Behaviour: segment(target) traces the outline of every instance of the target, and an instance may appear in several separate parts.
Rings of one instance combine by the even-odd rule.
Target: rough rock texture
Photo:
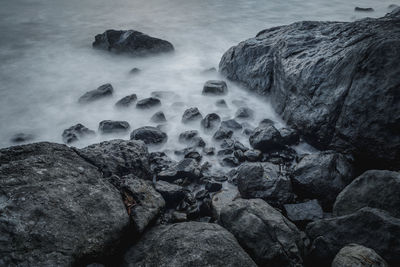
[[[95,36],[95,40],[93,43],[93,48],[107,50],[111,52],[122,53],[128,53],[135,56],[140,55],[152,54],[166,52],[170,52],[174,50],[173,46],[170,42],[160,39],[152,37],[140,32],[132,30],[106,30],[103,34],[99,34]]]
[[[388,211],[392,216],[400,218],[400,173],[390,171],[374,170],[370,170],[361,175],[350,184],[337,196],[335,204],[334,203],[333,213],[338,216],[352,213],[361,208],[368,207],[376,208]]]
[[[295,167],[292,176],[293,190],[294,188],[295,193],[304,198],[315,198],[320,200],[322,207],[327,210],[331,210],[336,197],[342,189],[352,181],[353,177],[352,167],[348,160],[341,154],[329,151],[307,155],[301,159],[299,163]]]
[[[119,108],[125,108],[130,106],[137,100],[137,96],[136,94],[132,94],[127,96],[126,96],[122,98],[115,103],[115,106]]]
[[[158,266],[162,267],[171,266],[177,267],[198,266],[235,266],[239,267],[246,266],[257,266],[240,246],[232,234],[217,224],[194,222],[184,222],[170,225],[156,227],[146,232],[142,239],[125,254],[123,266]]]
[[[79,123],[75,125],[74,125],[63,131],[62,136],[63,142],[68,144],[80,140],[78,139],[82,138],[95,135],[95,133],[94,131],[89,129],[83,125]]]
[[[217,80],[211,80],[206,82],[203,88],[202,94],[205,95],[223,95],[227,94],[228,90],[226,82]]]
[[[70,148],[66,146],[52,143],[36,143],[30,145],[18,146],[0,150],[0,266],[68,266],[81,262],[105,259],[115,252],[120,239],[129,225],[129,218],[119,192],[112,185],[102,178],[102,175],[95,166],[91,165]]]
[[[255,37],[230,48],[223,56],[219,66],[220,72],[229,78],[243,84],[251,90],[263,95],[270,95],[272,105],[289,125],[301,131],[308,141],[317,147],[325,149],[331,147],[341,150],[350,149],[364,168],[385,165],[396,169],[400,168],[400,99],[399,95],[400,71],[397,60],[400,55],[400,9],[396,9],[384,17],[377,19],[368,18],[353,22],[316,22],[306,21],[264,30]]]
[[[296,222],[307,222],[316,220],[324,218],[323,217],[323,211],[317,200],[310,200],[302,203],[290,204],[283,205],[287,216],[291,221],[298,223]]]
[[[143,142],[122,140],[117,139],[117,140],[106,141],[98,144],[94,144],[84,148],[76,150],[81,156],[99,168],[103,173],[105,177],[114,174],[121,176],[132,174],[139,178],[146,179],[151,179],[149,163],[149,154],[147,148]]]
[[[162,111],[159,111],[157,112],[152,116],[150,120],[153,122],[158,123],[162,123],[167,121],[165,115]]]
[[[338,254],[335,257],[332,263],[331,267],[388,267],[388,265],[382,257],[380,256],[373,250],[357,244],[349,244],[340,250]]]
[[[274,149],[280,148],[283,144],[283,139],[279,132],[274,126],[270,125],[266,127],[260,127],[256,128],[250,136],[249,139],[250,145],[255,149],[257,149],[263,152],[268,152]]]
[[[118,133],[122,133],[128,131],[130,128],[130,126],[128,122],[124,121],[116,121],[108,120],[104,120],[99,123],[99,132],[100,132],[104,134]]]
[[[157,107],[161,105],[161,101],[157,98],[153,97],[149,97],[141,100],[137,102],[136,107],[136,108],[141,109],[148,109]]]
[[[241,245],[251,256],[259,266],[302,266],[303,241],[300,232],[297,227],[284,217],[284,216],[261,199],[254,199],[250,200],[238,199],[223,207],[220,214],[220,224],[231,232],[237,239]]]
[[[356,243],[375,250],[380,255],[391,265],[395,266],[399,266],[400,262],[400,219],[391,216],[386,212],[372,208],[363,208],[352,214],[334,218],[321,220],[308,224],[306,231],[312,242],[312,249],[309,257],[314,266],[328,266],[341,248],[350,243]]]
[[[78,102],[81,103],[87,103],[103,98],[107,97],[112,95],[114,90],[111,84],[104,84],[97,88],[98,89],[92,90],[87,92],[79,98]]]
[[[162,144],[166,142],[168,138],[167,134],[158,129],[158,128],[150,126],[146,126],[133,130],[130,136],[131,140],[140,140],[149,145],[152,144],[156,145],[158,144]]]
[[[201,125],[205,131],[209,131],[213,130],[217,127],[218,127],[221,121],[221,119],[219,115],[215,113],[209,113],[211,114],[207,114],[204,119],[201,120]]]

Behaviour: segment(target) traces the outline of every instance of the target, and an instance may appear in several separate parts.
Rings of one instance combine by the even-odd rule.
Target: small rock
[[[241,119],[252,119],[254,116],[254,110],[251,109],[247,107],[240,107],[235,114],[235,117]]]
[[[282,138],[282,143],[286,145],[296,145],[299,143],[300,139],[299,133],[295,130],[291,128],[280,128],[279,131]]]
[[[184,188],[180,186],[163,181],[160,180],[155,183],[155,190],[161,194],[164,199],[166,203],[166,207],[169,208],[174,208],[184,199],[186,194]]]
[[[104,120],[99,123],[99,131],[104,134],[119,133],[127,131],[130,129],[130,126],[128,122],[124,121],[118,121]]]
[[[201,72],[204,74],[206,74],[218,72],[217,71],[215,67],[211,67],[211,68],[206,69]]]
[[[181,212],[178,212],[176,211],[172,213],[172,221],[175,222],[182,222],[187,221],[187,215],[185,213]]]
[[[360,12],[373,12],[374,10],[373,8],[369,8],[355,7],[355,9],[353,10]]]
[[[202,94],[205,95],[223,95],[227,94],[228,90],[226,82],[217,80],[211,80],[206,82],[203,88]]]
[[[228,107],[226,101],[224,99],[219,99],[221,100],[217,100],[215,103],[217,107],[226,108]]]
[[[154,145],[162,144],[166,142],[168,138],[167,134],[158,129],[158,128],[150,126],[145,126],[132,131],[130,138],[132,140],[141,140],[146,144],[156,144]]]
[[[201,120],[201,125],[203,128],[204,129],[208,131],[214,130],[217,126],[218,127],[221,121],[221,120],[220,116],[215,113],[211,113],[211,114],[206,115],[204,119]]]
[[[248,151],[244,152],[245,159],[250,162],[256,162],[260,160],[262,155],[261,151],[257,150],[246,150]]]
[[[201,174],[201,171],[199,166],[196,160],[194,159],[189,158],[185,158],[178,163],[170,167],[166,170],[161,171],[158,175],[157,178],[164,181],[171,182],[176,181],[174,180],[189,178],[187,179],[195,180],[199,178]]]
[[[162,123],[167,121],[165,116],[163,112],[162,111],[158,111],[160,112],[157,112],[152,116],[150,120],[155,123]]]
[[[335,257],[332,263],[331,267],[363,266],[376,267],[389,267],[385,260],[380,256],[372,249],[356,244],[349,244],[341,249]]]
[[[126,96],[120,99],[120,100],[116,102],[115,106],[121,108],[128,107],[132,105],[137,99],[137,95],[136,94],[133,94]]]
[[[177,97],[177,94],[171,91],[153,91],[151,94],[152,97],[164,99],[171,99]]]
[[[221,127],[222,127],[233,130],[238,130],[242,129],[242,125],[237,122],[236,120],[232,119],[228,120],[226,120],[221,122]]]
[[[317,200],[311,200],[303,203],[291,204],[285,204],[284,207],[287,217],[292,221],[296,223],[300,223],[313,221],[324,218],[323,217],[323,211]]]
[[[193,107],[195,108],[190,108],[186,110],[185,111],[182,117],[182,123],[187,123],[203,119],[203,117],[198,109],[199,108]]]
[[[221,164],[222,166],[231,167],[236,167],[240,165],[240,163],[238,159],[234,156],[227,156],[222,159]]]
[[[76,141],[80,139],[88,136],[95,135],[95,133],[94,131],[89,129],[83,125],[81,124],[77,124],[63,131],[62,136],[63,142],[68,144]]]
[[[215,148],[213,147],[204,147],[203,149],[203,153],[210,156],[210,155],[214,155],[215,153]]]
[[[189,158],[194,159],[198,162],[200,162],[202,160],[202,156],[196,151],[190,151],[190,152],[185,154],[184,157],[185,158]]]
[[[136,107],[136,108],[143,109],[147,109],[157,107],[161,105],[161,101],[157,98],[151,97],[140,100],[140,101],[137,102]]]
[[[216,192],[222,189],[222,185],[221,183],[209,181],[209,182],[206,183],[205,188],[207,191],[212,192]]]
[[[101,85],[101,86],[94,90],[86,92],[86,93],[79,98],[78,102],[81,103],[86,103],[94,101],[112,95],[114,90],[111,84],[108,83],[108,84]]]
[[[274,122],[270,119],[264,119],[260,121],[258,127],[265,127],[274,126],[275,122]]]

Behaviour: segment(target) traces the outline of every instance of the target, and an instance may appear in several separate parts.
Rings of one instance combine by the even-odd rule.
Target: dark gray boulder
[[[62,136],[63,142],[69,144],[73,142],[78,141],[79,139],[95,135],[95,133],[94,131],[89,129],[83,125],[79,123],[79,124],[74,125],[63,131]]]
[[[269,205],[264,201],[260,199],[245,200],[243,199],[238,199],[222,207],[219,219],[220,224],[234,235],[240,244],[249,254],[259,266],[302,266],[303,260],[302,259],[304,246],[301,234],[297,227],[276,210]]]
[[[392,216],[400,218],[400,173],[396,172],[379,170],[371,170],[364,173],[352,182],[338,195],[334,204],[333,211],[334,215],[339,216],[352,213],[361,208],[366,207],[378,208],[389,212]]]
[[[112,52],[119,53],[127,53],[131,55],[138,56],[160,53],[169,52],[173,51],[174,49],[173,45],[169,42],[164,40],[152,37],[140,32],[132,30],[106,30],[103,34],[99,34],[95,36],[95,40],[93,43],[93,48],[105,50]]]
[[[270,101],[276,110],[289,125],[299,131],[313,145],[321,149],[333,148],[339,151],[353,152],[361,167],[373,168],[379,166],[387,166],[398,170],[400,165],[400,136],[399,132],[400,106],[399,88],[400,84],[400,70],[397,59],[400,54],[400,31],[398,26],[400,19],[400,9],[396,9],[384,17],[376,19],[367,18],[353,22],[319,22],[305,21],[263,30],[258,35],[231,48],[224,54],[219,65],[220,73],[244,85],[250,90],[263,95],[269,95]]]
[[[244,156],[247,161],[252,162],[256,162],[260,160],[262,155],[261,151],[257,150],[251,150],[253,149],[249,150],[248,150],[244,152]]]
[[[101,86],[94,90],[86,92],[86,93],[79,98],[78,102],[81,103],[87,103],[107,97],[112,95],[114,90],[111,84],[108,83],[108,84],[101,85]]]
[[[227,94],[228,90],[226,82],[217,80],[209,80],[211,81],[207,81],[204,85],[202,93],[204,95],[223,95]]]
[[[249,139],[250,145],[255,149],[257,149],[263,152],[268,152],[275,149],[280,148],[283,146],[283,141],[282,137],[279,132],[274,126],[270,125],[271,126],[264,127],[260,127],[256,128],[250,136]]]
[[[228,107],[226,101],[223,99],[219,99],[221,100],[217,100],[215,103],[216,106],[222,108],[226,108]]]
[[[261,198],[273,206],[277,207],[281,207],[285,204],[290,203],[294,200],[294,196],[290,179],[281,170],[280,166],[269,163],[246,163],[239,167],[237,175],[237,183],[238,189],[242,197],[247,199],[256,198]]]
[[[134,174],[136,177],[144,179],[151,179],[149,163],[149,154],[147,148],[143,142],[122,140],[116,139],[118,140],[113,140],[91,145],[82,149],[76,149],[77,153],[88,161],[90,162],[101,170],[104,176],[110,176],[113,174],[120,176],[124,176],[130,174]]]
[[[331,267],[350,267],[354,266],[383,267],[387,267],[389,266],[382,257],[377,254],[374,250],[357,244],[349,244],[342,248],[335,257],[332,263]]]
[[[218,127],[221,121],[221,119],[219,115],[215,113],[209,113],[211,114],[207,114],[204,119],[201,120],[201,124],[202,128],[206,131],[211,131]]]
[[[233,132],[232,130],[225,127],[221,127],[214,133],[213,138],[214,140],[218,141],[222,141],[222,140],[231,138],[233,134]]]
[[[182,117],[182,123],[188,123],[200,120],[204,119],[203,118],[202,114],[200,112],[197,107],[193,107],[195,108],[190,108],[184,111],[184,113]]]
[[[0,150],[0,211],[0,266],[63,266],[82,265],[86,262],[103,261],[109,259],[116,251],[130,224],[128,216],[118,190],[104,179],[100,171],[81,157],[73,150],[64,145],[44,142],[21,146],[16,146]]]
[[[156,191],[160,193],[164,199],[166,203],[166,207],[169,208],[174,208],[184,199],[186,194],[186,190],[182,187],[178,185],[166,182],[167,181],[165,181],[160,180],[155,183],[155,187]]]
[[[158,266],[162,267],[173,266],[177,267],[198,266],[235,266],[239,267],[246,266],[257,266],[239,245],[233,235],[219,225],[210,223],[190,222],[183,222],[169,225],[155,227],[144,234],[143,238],[135,245],[128,250],[124,257],[124,261],[122,266]]]
[[[200,167],[198,163],[195,159],[190,158],[186,158],[177,163],[172,165],[168,168],[159,172],[157,176],[157,179],[169,182],[171,182],[175,181],[179,179],[183,179],[188,178],[186,179],[194,180],[198,179],[201,175],[201,171]]]
[[[236,111],[235,116],[236,118],[241,119],[253,119],[254,115],[254,110],[250,109],[252,108],[245,107],[241,107]]]
[[[329,266],[339,250],[348,244],[355,243],[373,249],[387,261],[390,265],[397,266],[400,264],[400,219],[391,216],[386,212],[372,208],[363,208],[354,213],[347,215],[330,219],[326,219],[313,222],[307,225],[306,232],[312,243],[311,251],[309,259],[313,266]]]
[[[296,223],[301,223],[299,224],[305,223],[323,218],[323,211],[317,200],[310,200],[302,203],[290,204],[285,204],[284,207],[285,212],[287,217],[292,221]]]
[[[137,96],[136,94],[132,94],[127,96],[126,96],[122,98],[115,103],[115,106],[119,108],[125,108],[131,106],[137,100]]]
[[[297,131],[294,129],[285,127],[285,128],[278,129],[282,138],[281,140],[282,140],[281,142],[286,145],[297,145],[300,141],[300,137],[298,131]]]
[[[158,129],[158,128],[150,126],[145,126],[137,129],[133,130],[130,136],[131,141],[132,140],[140,140],[144,142],[145,144],[150,145],[158,145],[162,144],[166,142],[168,138],[167,134]]]
[[[130,126],[128,122],[124,121],[116,121],[108,120],[104,120],[99,123],[99,132],[100,132],[104,134],[121,133],[128,131],[130,128]]]
[[[304,156],[294,168],[292,175],[293,188],[296,194],[303,198],[315,198],[319,200],[324,210],[331,210],[334,202],[337,196],[353,179],[352,165],[344,156],[338,153],[330,151],[320,152]]]
[[[150,97],[141,100],[137,102],[136,107],[136,108],[141,109],[148,109],[156,107],[161,106],[161,102],[158,98]]]
[[[167,121],[165,115],[162,111],[159,111],[157,112],[152,116],[150,120],[155,123],[162,123]]]

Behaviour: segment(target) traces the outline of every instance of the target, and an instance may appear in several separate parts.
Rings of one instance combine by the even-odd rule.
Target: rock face
[[[137,129],[132,132],[130,136],[131,140],[140,140],[144,142],[146,144],[152,144],[156,145],[158,144],[162,144],[166,142],[168,138],[167,134],[158,129],[158,128],[150,126],[146,126]]]
[[[142,141],[132,141],[120,140],[116,140],[106,141],[98,144],[94,144],[82,149],[76,150],[80,155],[97,167],[103,172],[104,176],[110,176],[113,174],[121,176],[132,174],[139,178],[146,179],[151,179],[149,163],[149,154],[147,148]]]
[[[78,102],[81,103],[86,103],[90,102],[107,97],[112,95],[114,90],[111,84],[104,84],[97,88],[97,89],[90,91],[87,92],[79,98]]]
[[[125,132],[129,130],[130,128],[130,126],[128,122],[124,121],[116,121],[108,120],[104,120],[99,123],[99,131],[104,134],[119,133]]]
[[[390,265],[397,266],[400,264],[400,219],[391,216],[386,212],[377,209],[369,208],[363,208],[352,214],[330,219],[325,219],[308,224],[306,231],[312,242],[312,248],[310,256],[310,261],[316,266],[329,266],[335,256],[341,248],[350,243],[355,243],[373,249],[387,261]]]
[[[352,181],[353,176],[352,167],[348,160],[343,155],[333,152],[327,151],[308,155],[302,158],[300,162],[296,166],[293,172],[292,182],[295,193],[304,198],[316,198],[320,201],[323,208],[327,210],[331,210],[336,197],[342,189]]]
[[[107,259],[115,250],[129,223],[129,218],[118,190],[106,181],[96,167],[90,164],[82,158],[73,150],[63,145],[48,143],[37,143],[28,145],[9,148],[0,150],[0,237],[0,265],[9,266],[69,266],[92,260]]]
[[[376,208],[388,211],[392,216],[400,218],[400,173],[396,172],[376,170],[370,170],[361,175],[345,188],[338,196],[334,205],[333,213],[338,216],[352,213],[361,208],[368,207]]]
[[[221,121],[221,119],[219,115],[215,113],[209,113],[211,114],[207,114],[204,119],[201,120],[201,125],[205,131],[211,131],[218,127]]]
[[[223,207],[220,214],[220,222],[222,226],[230,231],[237,239],[241,245],[250,255],[259,266],[302,266],[303,243],[300,232],[295,225],[288,220],[264,201],[260,199],[245,200],[238,199]]]
[[[398,25],[400,18],[400,8],[382,18],[374,19],[369,18],[353,22],[316,22],[304,21],[285,26],[276,27],[262,31],[256,37],[243,42],[229,49],[222,58],[219,66],[220,72],[229,78],[243,84],[251,90],[263,95],[269,95],[273,106],[288,124],[301,132],[308,141],[319,148],[325,149],[331,147],[341,151],[349,149],[360,163],[369,168],[383,165],[398,169],[400,165],[400,136],[399,132],[400,108],[399,86],[400,82],[400,70],[397,59],[400,55],[400,31]]]
[[[63,142],[68,144],[80,140],[78,139],[83,138],[89,136],[95,135],[95,133],[94,131],[89,129],[83,125],[79,123],[79,124],[74,125],[63,131],[62,136]]]
[[[95,40],[93,43],[93,48],[107,50],[111,52],[122,53],[127,53],[136,56],[166,52],[170,52],[174,50],[173,46],[170,42],[160,39],[152,37],[140,32],[132,30],[106,30],[103,34],[99,34],[95,36]]]
[[[25,133],[17,133],[11,138],[11,142],[15,143],[19,143],[31,141],[35,138],[35,136],[31,134]]]
[[[145,233],[142,239],[125,254],[123,266],[164,266],[162,267],[171,266],[179,267],[194,266],[235,266],[239,267],[246,266],[257,266],[239,245],[233,235],[217,224],[194,222],[184,222],[170,225],[156,227]]]
[[[349,244],[340,250],[338,254],[335,257],[333,261],[331,267],[335,267],[367,266],[372,267],[388,267],[388,265],[382,257],[381,257],[373,250],[360,245],[354,244]]]

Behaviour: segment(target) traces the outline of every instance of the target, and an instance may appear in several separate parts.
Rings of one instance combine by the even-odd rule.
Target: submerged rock
[[[229,129],[234,130],[234,131],[242,129],[242,125],[237,122],[237,121],[233,119],[229,119],[229,120],[222,121],[221,123],[221,127]]]
[[[123,108],[131,106],[137,100],[137,96],[136,94],[133,94],[126,96],[122,98],[118,101],[116,102],[115,106],[119,108]]]
[[[152,37],[140,32],[132,30],[106,30],[103,34],[99,34],[95,36],[95,40],[93,43],[93,48],[107,50],[111,52],[122,53],[127,53],[135,56],[142,55],[153,54],[173,51],[174,49],[173,45],[169,42],[164,40]]]
[[[207,114],[204,119],[201,120],[201,125],[205,131],[211,131],[218,127],[221,121],[221,119],[219,115],[215,113],[209,113],[211,114]]]
[[[222,140],[231,138],[233,134],[233,131],[225,127],[221,127],[214,133],[213,138],[214,140],[218,141],[222,141]]]
[[[15,143],[19,143],[31,141],[36,137],[32,134],[24,133],[17,133],[11,138],[11,142]]]
[[[111,84],[108,83],[108,84],[101,85],[101,86],[94,90],[86,92],[86,93],[79,98],[78,102],[81,103],[87,103],[107,97],[112,95],[114,90]]]
[[[227,94],[228,90],[226,82],[217,80],[211,80],[206,82],[203,88],[202,94],[205,95],[223,95]]]
[[[202,114],[200,112],[197,107],[192,107],[194,108],[190,108],[184,111],[184,113],[182,117],[182,123],[188,123],[200,120],[204,119],[203,118]]]
[[[153,122],[158,123],[162,123],[167,121],[165,116],[163,112],[162,111],[158,111],[160,112],[157,112],[152,116],[150,120]]]
[[[136,107],[136,108],[141,109],[147,109],[157,107],[161,105],[161,101],[157,98],[151,97],[140,100],[140,101],[137,102]]]
[[[354,11],[365,12],[373,12],[374,10],[374,9],[369,7],[365,8],[361,7],[356,7],[355,6]]]
[[[236,118],[243,119],[252,119],[254,116],[254,110],[250,109],[252,108],[245,107],[241,107],[236,111],[235,116]]]
[[[168,138],[167,134],[158,129],[158,128],[150,126],[146,126],[133,130],[130,136],[131,141],[132,140],[140,140],[149,145],[151,144],[153,145],[157,145],[162,144],[166,142]]]
[[[99,131],[104,134],[119,133],[128,131],[130,128],[130,126],[128,122],[124,121],[120,121],[104,120],[99,123]]]
[[[381,267],[388,267],[388,265],[382,257],[377,254],[374,250],[357,244],[349,244],[340,250],[333,260],[331,267],[345,267],[358,266]]]
[[[249,139],[250,145],[255,149],[257,149],[263,152],[268,152],[274,149],[279,148],[283,146],[283,142],[281,134],[279,132],[274,126],[271,125],[267,127],[260,127],[256,128],[250,136]]]
[[[72,126],[67,129],[63,131],[62,136],[63,142],[68,144],[79,140],[81,138],[88,137],[86,136],[91,136],[95,135],[95,132],[94,131],[89,129],[83,125],[81,124],[77,124],[73,126]]]

